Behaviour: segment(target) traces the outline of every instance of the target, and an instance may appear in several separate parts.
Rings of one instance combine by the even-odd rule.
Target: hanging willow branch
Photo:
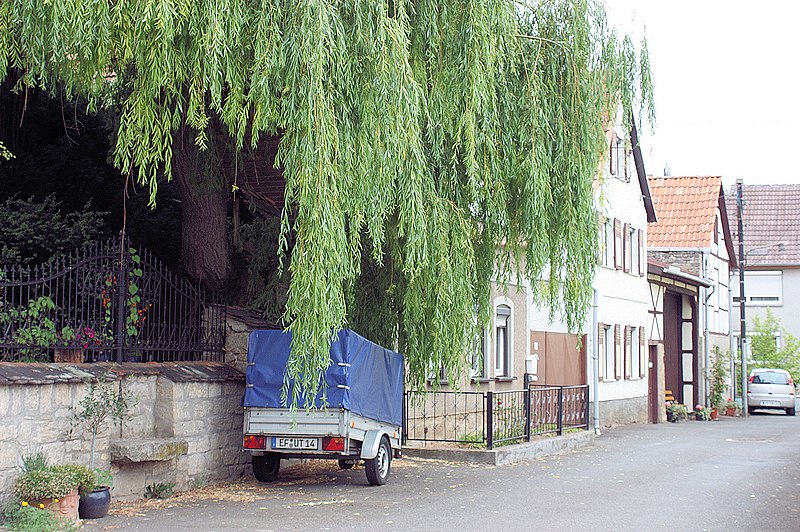
[[[638,59],[630,40],[621,40],[608,28],[601,5],[593,1],[559,0],[525,7],[509,0],[112,0],[6,0],[0,4],[0,77],[19,75],[19,87],[34,86],[88,100],[90,108],[112,105],[119,113],[113,160],[120,169],[135,168],[138,181],[148,187],[155,203],[159,173],[171,174],[173,136],[186,124],[194,130],[196,145],[205,150],[212,118],[223,125],[237,149],[265,134],[282,134],[277,159],[286,177],[286,206],[282,218],[279,256],[291,251],[287,267],[291,277],[285,320],[294,333],[293,354],[286,376],[299,381],[287,403],[311,403],[328,362],[328,342],[334,333],[351,321],[364,333],[390,343],[406,353],[411,386],[420,384],[434,367],[444,366],[453,378],[463,373],[476,333],[488,317],[491,279],[507,280],[514,276],[531,278],[539,299],[563,311],[572,330],[580,327],[587,306],[596,244],[591,184],[604,156],[604,122],[620,105],[640,109],[643,95],[652,119],[652,88],[645,45]]]

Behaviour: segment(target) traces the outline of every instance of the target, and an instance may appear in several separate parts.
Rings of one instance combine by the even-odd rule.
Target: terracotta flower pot
[[[49,498],[30,501],[31,506],[45,509],[54,513],[58,518],[70,521],[77,526],[80,522],[78,513],[79,497],[77,487],[72,492],[58,499],[51,499]]]
[[[719,412],[717,407],[715,407],[711,409],[711,419],[713,420],[717,420],[719,416]]]

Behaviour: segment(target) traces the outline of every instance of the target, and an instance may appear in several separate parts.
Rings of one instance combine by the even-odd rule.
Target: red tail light
[[[794,385],[793,381],[791,377],[789,377],[788,382],[788,384],[793,386]]]
[[[325,437],[322,441],[322,446],[323,450],[328,451],[345,451],[345,445],[344,438],[338,437]]]
[[[751,375],[748,380],[748,383],[753,383],[755,375]]]
[[[266,437],[257,435],[245,435],[243,444],[245,449],[266,449]]]

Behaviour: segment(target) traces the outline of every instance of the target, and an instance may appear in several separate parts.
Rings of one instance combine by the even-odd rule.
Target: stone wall
[[[702,254],[698,251],[662,251],[649,249],[647,253],[649,258],[660,262],[680,268],[683,271],[696,276],[701,276],[701,264]]]
[[[632,398],[607,401],[601,401],[599,405],[600,415],[600,424],[605,427],[635,423],[647,423],[647,397],[638,397]]]
[[[103,364],[34,364],[0,363],[0,498],[10,497],[13,480],[18,475],[22,456],[36,450],[44,451],[52,463],[89,463],[91,434],[80,430],[69,435],[69,420],[72,410],[88,390],[88,383],[109,371],[115,380],[114,385],[139,400],[131,412],[133,419],[122,428],[109,425],[97,437],[94,466],[111,470],[114,476],[113,496],[119,499],[141,498],[147,485],[160,482],[174,482],[176,490],[240,477],[245,471],[247,456],[241,453],[243,374],[230,366],[220,363],[200,362],[195,363]]]

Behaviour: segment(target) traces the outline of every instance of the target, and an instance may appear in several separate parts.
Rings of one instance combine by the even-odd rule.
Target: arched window
[[[512,348],[511,337],[511,309],[509,305],[501,304],[496,307],[495,316],[495,377],[510,377],[512,372],[511,363]]]

